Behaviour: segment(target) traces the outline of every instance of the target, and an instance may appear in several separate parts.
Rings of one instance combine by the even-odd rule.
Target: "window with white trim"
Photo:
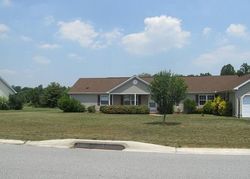
[[[107,95],[100,95],[100,103],[101,107],[103,105],[108,105],[109,103],[109,96]]]
[[[134,95],[124,95],[123,100],[123,104],[126,105],[134,105],[135,102],[136,102],[136,105],[138,100],[138,96],[136,97],[136,101],[135,100],[135,99]]]
[[[206,102],[206,95],[199,95],[199,105],[204,105]]]
[[[215,96],[214,94],[206,94],[202,95],[199,95],[199,105],[201,105],[201,106],[205,104],[206,102],[210,100],[210,101],[214,100]]]
[[[207,95],[207,100],[213,101],[215,97],[214,95]]]

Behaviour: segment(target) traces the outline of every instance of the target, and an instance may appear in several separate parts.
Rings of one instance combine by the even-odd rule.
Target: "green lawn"
[[[0,138],[5,139],[39,140],[52,139],[72,138],[93,139],[129,140],[153,143],[171,146],[187,147],[233,147],[250,148],[250,121],[234,118],[213,116],[207,115],[203,117],[199,114],[195,115],[170,115],[167,117],[168,125],[163,125],[159,123],[162,117],[158,117],[146,115],[113,115],[97,113],[96,114],[80,113],[64,113],[56,109],[42,109],[26,108],[21,111],[0,111]]]

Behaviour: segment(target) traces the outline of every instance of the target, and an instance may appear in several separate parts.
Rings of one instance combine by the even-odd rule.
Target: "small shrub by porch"
[[[135,106],[131,105],[111,105],[109,106],[102,106],[101,105],[100,110],[102,113],[111,114],[149,114],[149,110],[148,106],[144,105],[139,105]]]

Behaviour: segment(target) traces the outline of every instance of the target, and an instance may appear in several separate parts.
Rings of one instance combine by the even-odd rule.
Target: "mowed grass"
[[[130,140],[179,147],[211,147],[250,148],[250,120],[246,120],[229,117],[221,117],[209,115],[202,116],[198,114],[194,115],[177,114],[167,116],[168,124],[164,125],[160,123],[163,118],[147,115],[113,115],[97,113],[96,114],[82,113],[64,113],[57,109],[30,108],[26,108],[21,111],[0,111],[0,138],[5,139],[37,140],[58,139],[70,138],[93,139],[124,140]]]

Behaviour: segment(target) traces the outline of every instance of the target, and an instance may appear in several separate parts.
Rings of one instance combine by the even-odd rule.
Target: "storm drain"
[[[123,150],[126,148],[122,145],[118,144],[111,144],[95,143],[75,143],[74,146],[74,148],[92,149],[96,149],[111,150]]]

